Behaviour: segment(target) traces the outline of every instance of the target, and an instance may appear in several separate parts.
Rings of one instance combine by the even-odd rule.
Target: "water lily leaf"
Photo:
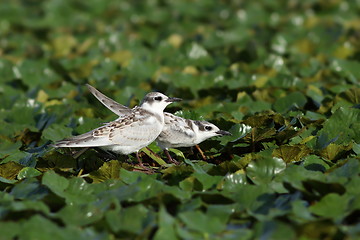
[[[180,213],[179,216],[180,218],[188,228],[198,231],[203,234],[213,234],[218,233],[224,230],[225,228],[225,222],[214,216],[208,216],[203,213],[199,211],[192,211],[188,212]]]
[[[192,177],[188,177],[180,182],[179,183],[179,187],[184,191],[188,191],[190,192],[194,190],[200,190],[202,189],[202,185],[195,177],[191,176]]]
[[[38,161],[36,165],[37,168],[42,169],[54,168],[54,167],[62,169],[70,169],[77,168],[77,161],[73,157],[68,155],[62,154],[56,150],[50,150],[50,151],[40,158],[37,159]]]
[[[309,211],[317,215],[334,219],[338,219],[342,217],[346,214],[346,210],[348,206],[350,199],[348,195],[342,195],[342,196],[335,193],[330,193],[322,198],[320,201],[309,207]]]
[[[323,182],[318,180],[312,179],[306,180],[302,182],[303,185],[306,191],[306,194],[310,194],[312,196],[309,196],[309,197],[317,199],[327,194],[331,193],[344,194],[346,190],[344,186],[340,183],[342,183],[341,179],[337,178],[338,182]]]
[[[293,109],[294,108],[302,108],[306,104],[307,100],[305,96],[300,92],[293,92],[286,96],[278,99],[274,104],[274,109],[278,112],[283,113]]]
[[[305,201],[301,200],[296,200],[292,202],[291,201],[292,211],[291,215],[292,215],[294,220],[301,223],[305,223],[309,221],[312,221],[316,219],[311,213],[309,210],[309,203]]]
[[[359,155],[360,153],[360,144],[353,144],[353,151],[357,154]]]
[[[55,74],[49,67],[46,60],[38,61],[27,59],[21,63],[18,67],[18,70],[21,75],[22,79],[23,82],[29,86],[41,86],[49,83],[50,82],[55,81],[57,76]]]
[[[21,170],[22,168],[23,170],[23,166],[15,162],[9,162],[1,164],[0,165],[0,177],[10,180],[15,180],[17,175],[18,175]]]
[[[222,189],[225,191],[233,192],[237,190],[238,185],[248,184],[247,183],[247,181],[246,176],[243,170],[239,170],[239,171],[232,174],[229,174],[224,177],[222,185]]]
[[[338,137],[332,138],[334,139],[329,139],[329,137],[325,132],[324,134],[320,134],[317,138],[316,140],[316,144],[314,148],[320,150],[325,148],[330,144],[334,142],[338,139]]]
[[[35,177],[41,175],[41,172],[36,169],[32,167],[27,167],[23,168],[19,173],[18,172],[17,179],[21,180],[25,178]]]
[[[225,145],[229,142],[235,142],[241,139],[247,135],[249,133],[250,133],[252,128],[251,127],[244,124],[236,124],[232,126],[229,131],[232,135],[230,136],[226,136],[222,137],[220,143],[221,145]]]
[[[42,137],[48,140],[55,141],[53,142],[61,140],[65,138],[68,138],[72,136],[72,129],[61,125],[59,124],[52,124],[51,126],[46,128],[42,133]]]
[[[46,215],[50,214],[50,209],[45,203],[41,202],[34,201],[30,200],[26,200],[22,201],[17,201],[13,202],[11,206],[11,210],[16,212],[33,211],[37,211],[42,213]]]
[[[360,119],[360,109],[351,108],[347,108],[339,107],[330,118],[325,121],[323,129],[319,133],[320,135],[325,133],[328,137],[328,139],[336,139],[335,143],[345,144],[351,142],[353,139],[356,143],[360,142],[360,125],[358,126]]]
[[[308,191],[304,188],[303,181],[305,181],[311,179],[325,182],[325,177],[321,172],[308,170],[305,168],[295,165],[290,165],[284,170],[283,174],[280,174],[276,176],[276,181],[284,182],[283,183],[287,189],[288,188],[291,191],[296,190],[300,190],[304,192]]]
[[[212,176],[206,173],[195,172],[193,175],[202,185],[202,189],[205,190],[207,190],[216,187],[217,183],[218,184],[222,178],[222,176]]]
[[[0,146],[0,155],[1,163],[5,163],[13,161],[15,162],[19,162],[22,158],[26,157],[28,154],[24,152],[19,149],[22,145],[22,144],[23,143],[19,142],[14,143],[10,141],[2,141],[2,143]]]
[[[173,114],[175,115],[183,118],[195,120],[201,120],[199,121],[205,120],[203,116],[197,112],[195,111],[184,110],[180,110],[178,111],[177,111]]]
[[[76,205],[86,204],[90,202],[94,202],[97,198],[96,194],[96,190],[103,191],[107,190],[106,186],[99,184],[93,185],[89,184],[82,178],[78,178],[65,179],[66,181],[60,176],[53,176],[49,178],[56,180],[48,184],[53,186],[51,186],[51,190],[56,190],[60,194],[54,193],[61,197],[65,198],[67,205],[73,205],[78,204]],[[60,192],[64,189],[63,193]]]
[[[345,177],[350,178],[357,176],[360,172],[359,164],[360,166],[359,160],[351,158],[344,163],[340,165],[342,166],[338,166],[331,171],[331,174],[335,176],[341,177]]]
[[[17,182],[17,180],[11,180],[1,177],[0,178],[0,188],[2,189],[9,185],[13,184]]]
[[[118,160],[112,160],[107,162],[106,162],[97,170],[90,173],[89,175],[94,181],[95,182],[100,182],[104,181],[108,179],[118,179],[120,175],[121,164],[120,163]]]
[[[357,70],[358,68],[359,70],[360,64],[356,61],[341,59],[336,59],[331,63],[331,67],[338,73],[343,76],[346,77],[353,82],[354,82],[355,84],[360,77],[360,75]]]
[[[346,145],[339,145],[332,143],[327,146],[327,147],[320,151],[319,155],[326,159],[332,161],[345,157],[349,152],[351,149],[352,151],[352,144]]]
[[[287,236],[287,238],[291,239],[295,239],[296,237],[296,233],[294,229],[288,224],[278,221],[273,220],[275,221],[270,221],[258,222],[255,227],[255,238],[260,239],[265,238],[274,239],[278,239],[284,237],[282,236]]]
[[[42,179],[42,184],[46,186],[53,192],[59,196],[64,196],[64,190],[69,186],[69,182],[66,178],[59,175],[52,171],[49,171],[45,173]]]
[[[112,229],[112,231],[117,232],[121,231],[126,232],[137,234],[141,233],[147,226],[150,223],[154,216],[144,206],[140,205],[129,207],[125,209],[120,209],[116,211],[110,211],[106,213],[106,220],[109,224]]]
[[[285,121],[284,117],[280,114],[269,111],[271,112],[266,112],[252,116],[249,117],[244,120],[243,123],[252,127],[268,127],[272,126],[274,122],[281,125],[285,125]]]
[[[58,239],[75,239],[98,238],[109,238],[108,234],[100,234],[90,229],[86,231],[80,230],[79,228],[75,228],[70,226],[60,226],[48,219],[40,215],[34,215],[20,226],[22,230],[19,234],[19,239],[35,239],[44,240],[53,238]]]
[[[18,223],[14,222],[7,221],[9,222],[3,222],[1,223],[2,227],[2,237],[5,239],[14,239],[19,235],[22,230],[20,225]]]
[[[17,199],[22,199],[35,200],[33,201],[39,200],[43,198],[47,195],[49,191],[46,187],[41,185],[39,181],[35,178],[28,178],[15,185],[12,189],[10,193],[12,195]]]
[[[247,166],[246,171],[247,176],[256,184],[266,184],[272,181],[272,180],[275,176],[277,174],[283,171],[286,167],[286,163],[281,158],[273,157],[268,157],[264,156],[266,157],[260,157],[258,158]]]
[[[360,102],[360,88],[353,87],[339,94],[338,97],[339,98],[345,99],[345,100],[350,102],[354,104],[359,104]]]
[[[304,167],[309,170],[315,171],[319,171],[324,172],[330,168],[329,164],[321,158],[315,155],[308,155],[304,157]]]
[[[262,129],[258,128],[253,128],[251,132],[251,134],[246,135],[245,139],[252,142],[253,143],[255,143],[272,139],[276,134],[277,133],[275,129],[273,128],[266,128]]]
[[[61,219],[68,224],[74,226],[79,226],[79,227],[88,225],[89,224],[96,222],[102,218],[103,217],[103,213],[96,205],[84,204],[75,204],[71,205],[67,205],[61,209],[61,210],[56,213],[56,217],[60,218]]]
[[[160,210],[158,214],[159,222],[159,228],[156,232],[154,238],[156,240],[160,240],[166,238],[177,239],[177,235],[174,227],[175,223],[175,219],[169,214],[164,206],[161,206]]]
[[[274,157],[283,159],[285,163],[296,162],[301,161],[303,157],[304,157],[310,153],[310,149],[307,148],[306,145],[297,145],[293,146],[283,145],[273,151],[272,156]]]

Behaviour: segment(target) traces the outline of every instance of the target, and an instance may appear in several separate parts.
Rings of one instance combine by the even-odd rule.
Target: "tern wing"
[[[137,146],[144,143],[147,145],[149,141],[153,141],[161,131],[161,124],[154,124],[154,122],[158,120],[154,117],[150,119],[152,116],[147,114],[147,115],[138,114],[138,112],[133,112],[132,114],[108,123],[105,125],[88,132],[74,137],[62,140],[54,144],[55,147],[96,147],[117,145],[120,146]]]
[[[112,99],[108,97],[99,91],[95,88],[88,84],[87,85],[87,86],[90,92],[105,106],[114,113],[119,116],[123,116],[131,114],[131,109],[125,106],[118,103]]]
[[[52,146],[57,147],[92,147],[107,146],[112,144],[108,137],[108,132],[107,125],[100,127],[86,133],[76,136],[70,137],[72,138],[67,138],[57,142]],[[98,133],[101,132],[101,134]]]
[[[163,127],[161,123],[155,115],[149,114],[135,114],[130,118],[128,118],[125,125],[119,125],[114,127],[114,131],[110,133],[109,137],[113,144],[127,146],[139,146],[143,145],[146,146],[156,139],[156,138],[160,133]]]
[[[192,125],[191,121],[193,120],[181,118],[169,113],[164,113],[164,117],[165,125],[163,129],[163,132],[165,132],[169,131],[173,133],[186,135],[187,136],[191,138],[195,136],[195,133],[193,129],[192,130]]]

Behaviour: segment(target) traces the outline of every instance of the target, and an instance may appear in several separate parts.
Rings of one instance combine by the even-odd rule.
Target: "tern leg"
[[[150,168],[144,166],[142,160],[140,159],[139,154],[140,153],[136,152],[136,156],[139,163],[139,165],[143,170],[141,171],[145,171],[143,172],[150,174],[155,172]],[[134,169],[134,171],[139,171],[135,169]]]
[[[204,161],[208,160],[207,159],[207,158],[204,154],[200,147],[198,146],[200,145],[195,145],[195,146],[201,155]]]
[[[136,152],[136,156],[140,166],[143,168],[145,168],[145,167],[142,162],[142,161],[139,156],[139,152],[137,150]]]
[[[172,158],[168,150],[166,149],[164,149],[164,151],[169,161],[170,161],[176,165],[179,165],[179,162],[178,162]]]

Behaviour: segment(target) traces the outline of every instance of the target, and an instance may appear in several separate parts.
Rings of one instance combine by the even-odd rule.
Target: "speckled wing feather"
[[[195,135],[194,131],[192,127],[192,123],[191,120],[182,118],[166,112],[164,112],[164,117],[165,125],[163,131],[164,132],[166,133],[168,131],[175,132],[182,135],[183,134],[190,138],[194,137]]]
[[[139,108],[135,111],[121,119],[109,123],[105,125],[83,134],[57,142],[54,146],[59,147],[94,147],[114,145],[114,144],[122,146],[130,146],[138,144],[140,140],[148,144],[148,141],[154,141],[154,131],[160,133],[162,127],[159,121],[157,125],[155,121],[158,121],[155,116],[143,109]],[[143,114],[142,111],[146,111]]]
[[[131,109],[125,106],[120,104],[103,94],[95,88],[88,84],[87,85],[87,86],[90,92],[105,106],[114,113],[119,116],[122,116],[131,114]]]

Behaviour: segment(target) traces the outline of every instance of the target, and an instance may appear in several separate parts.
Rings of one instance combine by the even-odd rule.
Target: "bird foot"
[[[199,146],[200,145],[195,145],[196,148],[199,152],[203,160],[206,161],[208,160],[204,153]]]
[[[169,161],[176,165],[179,165],[180,163],[171,157],[171,156],[168,150],[166,149],[164,149],[164,151]]]

